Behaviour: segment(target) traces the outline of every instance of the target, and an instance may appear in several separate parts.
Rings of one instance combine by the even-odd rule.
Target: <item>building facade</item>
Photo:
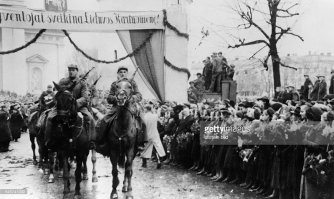
[[[48,84],[52,84],[52,81],[57,82],[60,78],[64,76],[64,36],[60,31],[47,30],[37,41],[28,47],[15,53],[3,55],[0,56],[0,90],[11,91],[23,95],[27,93],[38,94],[45,90]],[[1,28],[0,33],[0,47],[1,51],[11,50],[21,46],[33,39],[38,31],[35,30],[21,29]],[[22,0],[1,0],[0,4],[18,7],[26,8],[26,2]]]

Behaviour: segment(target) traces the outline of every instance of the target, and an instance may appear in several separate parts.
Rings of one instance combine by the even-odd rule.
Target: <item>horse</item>
[[[116,94],[117,100],[117,104],[115,112],[111,121],[108,125],[106,131],[107,140],[107,144],[109,149],[109,155],[112,166],[112,173],[113,179],[112,186],[112,190],[110,198],[114,199],[118,199],[117,188],[119,184],[118,173],[117,165],[123,168],[125,167],[125,171],[122,192],[128,192],[132,191],[131,179],[133,172],[132,167],[136,152],[137,148],[137,140],[136,117],[135,113],[132,109],[131,104],[132,92],[132,88],[131,81],[127,79],[123,79],[117,83],[117,90]]]
[[[29,116],[28,121],[29,139],[30,137],[31,146],[33,153],[33,164],[35,165],[38,163],[35,151],[36,147],[35,141],[38,133],[38,128],[36,127],[39,116],[39,112],[37,111],[32,111],[35,109],[31,109],[32,113]],[[39,150],[39,166],[41,166],[42,160],[42,153],[40,149]],[[40,145],[39,148],[41,148]]]
[[[54,118],[46,120],[46,145],[49,150],[49,153],[52,157],[52,152],[57,152],[63,164],[63,174],[64,188],[63,193],[66,194],[70,192],[69,167],[68,159],[72,155],[76,156],[77,166],[75,172],[75,178],[76,182],[75,191],[75,197],[80,196],[80,183],[82,180],[82,175],[81,177],[83,162],[87,161],[89,150],[88,129],[85,128],[83,117],[77,111],[77,105],[76,100],[71,92],[75,85],[74,83],[71,87],[61,86],[53,82],[55,87],[58,92],[55,96],[56,105],[54,108],[49,114],[54,114]]]

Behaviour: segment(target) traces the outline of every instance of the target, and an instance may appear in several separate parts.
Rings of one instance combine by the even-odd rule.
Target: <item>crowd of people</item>
[[[196,104],[184,104],[168,103],[151,105],[160,117],[157,127],[167,155],[166,163],[195,171],[199,175],[204,175],[213,181],[235,184],[269,198],[279,198],[283,199],[304,198],[308,199],[323,198],[334,198],[333,188],[334,184],[334,129],[332,125],[334,118],[334,100],[326,95],[327,99],[323,101],[315,101],[275,99],[270,100],[266,97],[262,97],[253,102],[243,101],[237,103],[227,100],[220,101],[206,100]],[[223,127],[243,127],[233,131],[228,131],[224,136],[227,140],[222,139],[215,143],[210,140],[206,142],[204,138],[203,125],[210,127],[216,126]]]
[[[269,198],[291,199],[298,198],[312,199],[321,198],[333,199],[334,173],[334,128],[332,124],[334,119],[334,94],[327,95],[327,89],[322,76],[318,76],[319,80],[311,87],[312,83],[307,75],[304,86],[298,93],[293,86],[288,86],[283,90],[279,89],[274,99],[270,99],[265,96],[252,101],[246,100],[235,102],[227,99],[223,100],[214,100],[199,98],[189,103],[179,104],[175,102],[161,102],[143,99],[140,103],[145,111],[141,117],[146,125],[145,144],[141,153],[143,160],[143,167],[146,167],[146,160],[153,156],[158,161],[157,168],[161,168],[162,160],[167,164],[191,170],[200,175],[204,175],[213,181],[234,184]],[[9,142],[20,138],[20,133],[26,129],[26,119],[29,114],[29,109],[36,101],[36,96],[19,96],[13,93],[1,91],[1,99],[0,120],[9,121],[7,126],[0,126],[0,131],[11,129],[6,136],[2,136],[0,142],[2,152],[8,150]],[[203,74],[197,74],[197,80],[189,83],[202,91],[219,88],[217,81],[233,79],[233,75],[228,76],[234,67],[229,67],[222,57],[221,53],[214,54],[211,62],[209,57],[205,63]],[[103,113],[107,111],[108,105],[104,95],[100,93],[92,104],[98,104]],[[221,60],[226,69],[221,71],[216,69],[211,70],[219,73],[208,77],[208,66],[217,67],[217,60]],[[207,132],[202,129],[212,127],[224,127],[225,130],[218,133],[214,132]],[[45,92],[46,97],[53,91],[50,85],[50,91]],[[41,104],[42,95],[37,102]],[[119,71],[128,71],[120,67]],[[73,71],[71,65],[68,70]]]

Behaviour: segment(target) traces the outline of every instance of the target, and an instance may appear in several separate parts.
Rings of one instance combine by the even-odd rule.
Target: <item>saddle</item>
[[[46,120],[48,116],[48,112],[49,113],[51,109],[49,109],[47,110],[42,112],[38,120],[36,125],[37,129],[38,129],[40,130],[37,132],[41,132],[44,128],[45,130],[46,124]]]

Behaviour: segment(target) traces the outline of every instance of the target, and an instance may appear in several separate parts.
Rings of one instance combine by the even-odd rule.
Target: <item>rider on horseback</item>
[[[89,92],[87,86],[87,84],[80,79],[78,73],[78,69],[77,65],[71,64],[68,67],[69,77],[64,78],[60,80],[58,85],[61,87],[70,88],[68,87],[74,86],[73,90],[71,91],[73,95],[74,98],[76,99],[78,111],[80,116],[84,118],[86,128],[88,131],[89,140],[93,142],[93,138],[95,130],[95,123],[93,118],[87,107],[89,100]],[[57,110],[54,107],[50,112],[48,118],[49,121],[53,119],[57,114]]]
[[[42,92],[42,93],[39,99],[40,113],[41,113],[46,110],[52,108],[54,106],[54,102],[53,99],[55,95],[54,91],[53,93],[53,89],[52,85],[48,85],[47,88],[47,90]]]
[[[117,94],[117,84],[121,81],[125,80],[129,80],[129,81],[132,86],[132,94],[129,108],[132,109],[134,113],[138,113],[138,107],[136,103],[138,103],[142,100],[142,96],[138,89],[138,87],[136,83],[133,79],[128,79],[128,68],[124,66],[120,66],[117,71],[117,81],[113,82],[111,85],[110,91],[107,100],[108,103],[113,105],[109,111],[100,122],[99,126],[98,128],[100,133],[102,133],[102,137],[100,138],[102,142],[100,146],[100,149],[102,153],[103,153],[106,142],[106,129],[108,125],[112,120],[115,117],[113,117],[117,111],[118,107],[117,101],[118,101],[116,94]]]

